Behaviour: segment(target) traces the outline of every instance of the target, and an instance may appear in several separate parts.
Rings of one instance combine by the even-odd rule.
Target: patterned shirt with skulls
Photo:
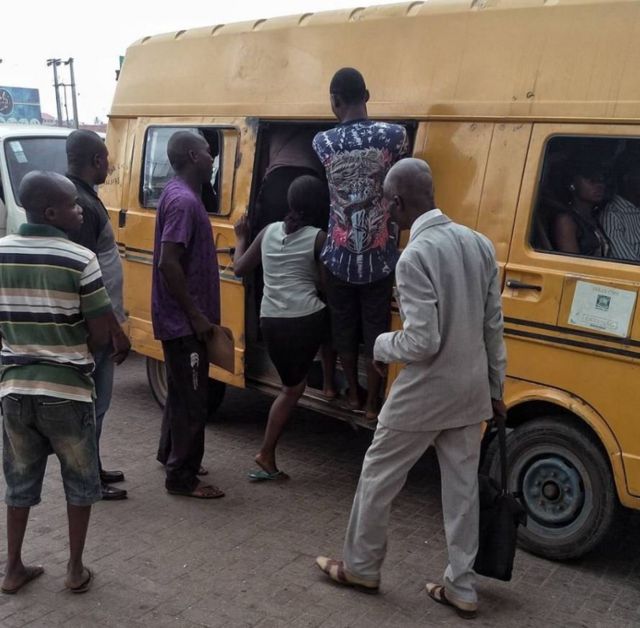
[[[317,134],[313,141],[313,147],[325,168],[329,187],[331,206],[327,240],[321,255],[322,261],[331,273],[346,282],[356,284],[368,284],[385,278],[393,272],[398,257],[397,242],[397,230],[391,222],[389,211],[382,201],[382,188],[384,179],[391,166],[408,153],[408,140],[405,128],[399,125],[368,120],[351,121]]]

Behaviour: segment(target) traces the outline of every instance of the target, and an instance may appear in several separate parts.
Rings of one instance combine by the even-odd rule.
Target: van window
[[[66,136],[57,137],[27,137],[5,140],[5,156],[14,197],[19,205],[18,190],[24,176],[34,170],[52,171],[65,175],[67,167],[66,146]]]
[[[530,231],[530,244],[534,249],[553,253],[636,263],[640,263],[640,139],[604,137],[557,137],[550,138],[546,145],[537,200]]]
[[[176,131],[188,131],[198,134],[208,142],[214,161],[214,167],[210,184],[203,186],[203,201],[208,213],[219,214],[219,176],[222,166],[222,135],[216,128],[206,127],[179,127],[152,127],[147,130],[145,141],[143,173],[140,195],[141,207],[156,209],[159,199],[165,186],[175,174],[169,162],[167,155],[167,146],[170,138]]]

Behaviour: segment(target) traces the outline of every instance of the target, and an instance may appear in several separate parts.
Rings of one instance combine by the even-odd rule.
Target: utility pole
[[[62,86],[63,90],[63,104],[65,115],[65,126],[70,127],[69,115],[68,111],[67,88],[67,84],[61,83],[60,85]]]
[[[64,64],[69,66],[70,80],[70,84],[72,100],[73,115],[74,125],[76,129],[79,127],[76,88],[74,72],[74,58],[69,58]]]
[[[57,119],[58,125],[62,127],[62,114],[60,98],[58,88],[59,90],[59,83],[58,78],[57,67],[61,64],[61,60],[52,58],[47,60],[47,66],[53,66],[54,83],[55,95],[56,99]]]

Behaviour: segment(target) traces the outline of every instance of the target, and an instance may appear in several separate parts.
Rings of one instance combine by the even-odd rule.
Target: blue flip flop
[[[254,482],[274,480],[283,480],[290,479],[288,475],[282,471],[277,471],[273,473],[270,473],[264,470],[256,470],[258,471],[253,471],[248,474],[249,480]]]

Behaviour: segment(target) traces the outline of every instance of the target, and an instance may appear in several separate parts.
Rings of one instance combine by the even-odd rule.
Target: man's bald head
[[[389,187],[392,192],[392,196],[396,194],[406,199],[413,198],[421,198],[427,196],[433,199],[433,182],[431,169],[425,161],[413,158],[407,158],[399,161],[390,169],[385,179],[384,184],[385,188]]]
[[[175,172],[181,172],[188,164],[193,163],[194,155],[204,147],[208,146],[207,142],[202,136],[190,131],[178,131],[170,137],[167,148],[167,155],[171,165]]]
[[[67,178],[54,172],[32,171],[25,176],[20,185],[18,194],[22,206],[25,210],[29,223],[50,224],[66,231],[79,228],[82,222],[82,210],[76,205],[77,192],[74,184]]]
[[[434,187],[431,169],[425,161],[413,158],[407,158],[399,161],[390,169],[385,179],[383,188],[386,201],[391,204],[393,217],[402,229],[409,228],[418,216],[434,208]]]

